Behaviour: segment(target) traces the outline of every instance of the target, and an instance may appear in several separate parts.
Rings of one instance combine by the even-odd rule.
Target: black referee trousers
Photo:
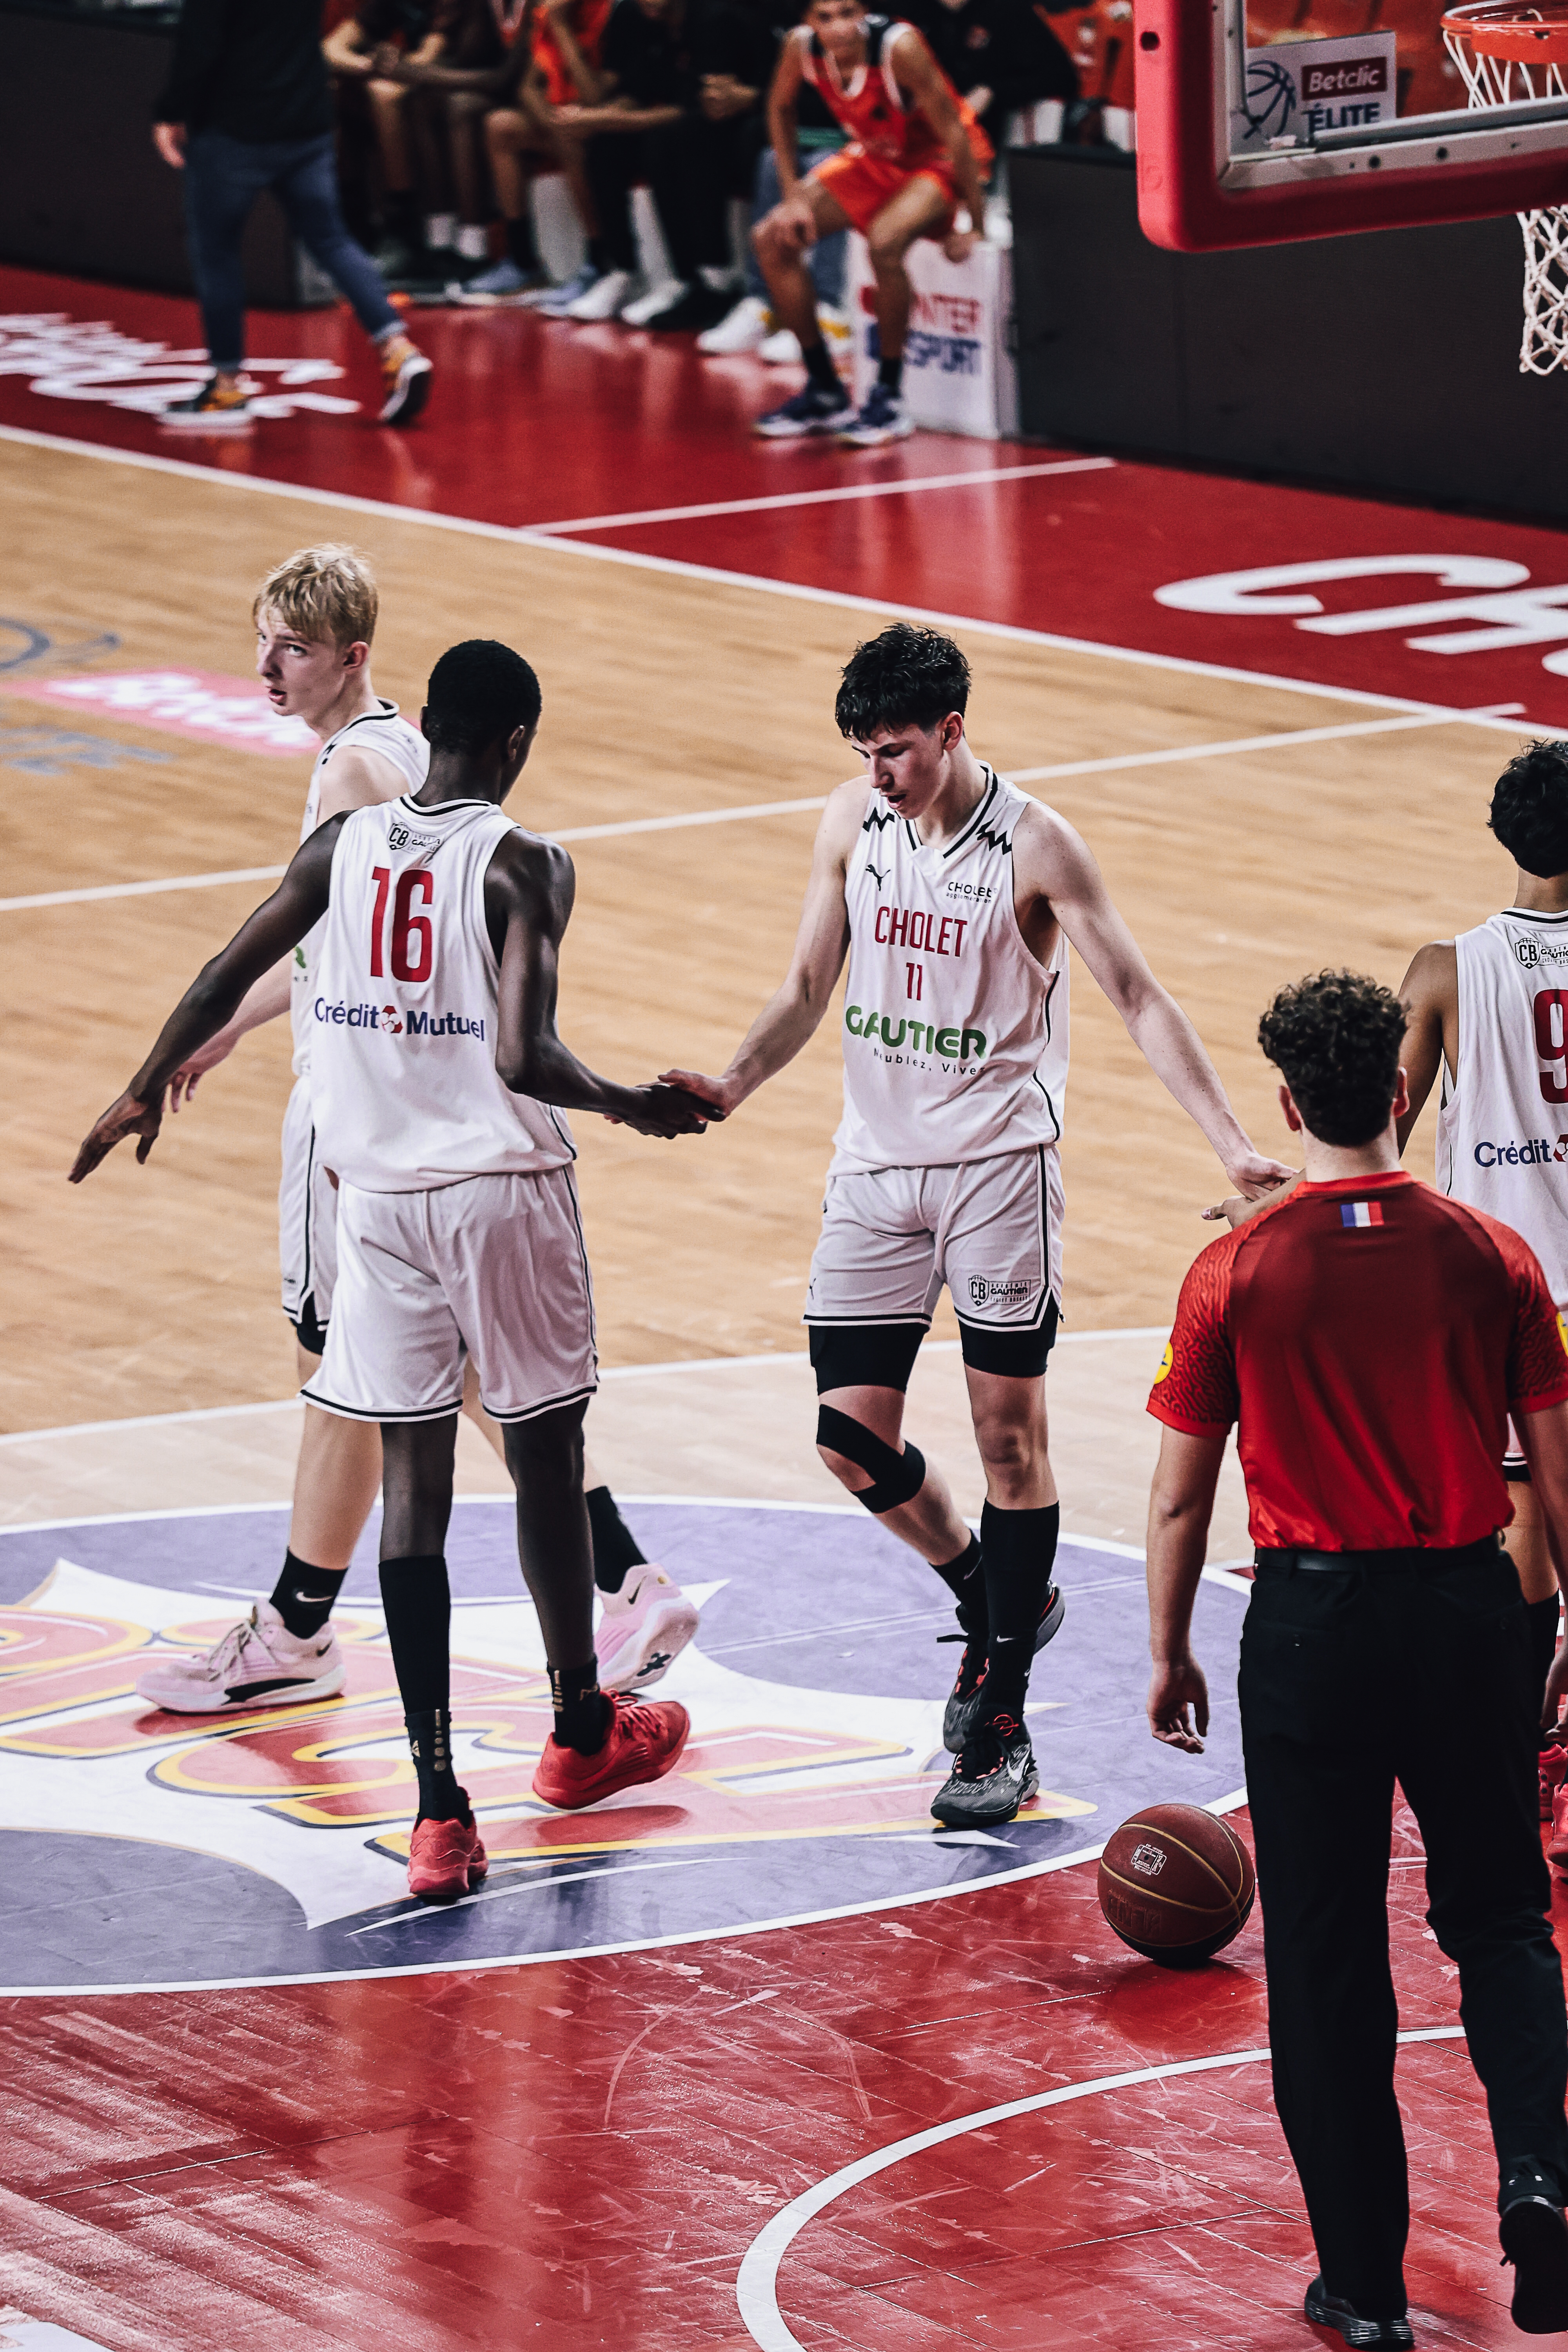
[[[1406,2309],[1402,2263],[1409,2217],[1405,2151],[1394,2084],[1397,2015],[1389,1964],[1386,1901],[1395,1780],[1416,1815],[1426,1851],[1427,1917],[1442,1952],[1457,1966],[1469,2056],[1483,2084],[1499,2163],[1531,2154],[1568,2189],[1568,2032],[1562,1968],[1546,1916],[1551,1887],[1539,1835],[1536,1739],[1523,1601],[1508,1556],[1486,1544],[1463,1550],[1360,1554],[1351,1568],[1307,1568],[1292,1553],[1262,1553],[1240,1644],[1239,1698],[1261,1903],[1275,2103],[1302,2186],[1325,2286],[1369,2316],[1394,2317]]]

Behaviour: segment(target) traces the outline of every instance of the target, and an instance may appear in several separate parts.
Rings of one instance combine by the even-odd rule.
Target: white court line
[[[1521,705],[1491,705],[1458,712],[1416,712],[1398,717],[1110,756],[1012,772],[1009,781],[1019,784],[1279,749],[1339,740],[1488,720]],[[801,798],[554,830],[542,836],[562,844],[615,838],[820,811],[827,805],[826,793]],[[278,879],[288,870],[278,866],[87,887],[0,898],[0,913]]]
[[[1258,687],[1394,712],[1422,712],[1495,730],[1519,732],[1513,722],[1427,701],[1080,638],[716,567],[662,558],[565,537],[529,536],[529,526],[512,528],[382,500],[275,481],[254,475],[226,473],[185,460],[115,448],[15,426],[0,426],[0,442],[64,453],[218,488],[306,503],[513,545],[531,545],[634,569],[886,618],[897,618],[1012,643],[1243,686]],[[1531,731],[1546,738],[1568,738],[1568,730],[1531,722]]]
[[[1268,2061],[1268,2048],[1252,2048],[1130,2071],[1065,2086],[975,2112],[901,2137],[848,2164],[798,2196],[774,2216],[748,2248],[737,2277],[736,2297],[741,2317],[761,2352],[805,2352],[780,2313],[777,2299],[777,2273],[784,2255],[805,2224],[850,2189],[894,2166],[954,2138],[1040,2111],[1109,2092]],[[1402,2032],[1396,2037],[1400,2044],[1463,2039],[1464,2027],[1453,2025]],[[1048,2320],[1048,2311],[1042,2306],[1041,2322]]]
[[[1113,468],[1118,461],[1106,456],[1087,457],[930,477],[881,481],[708,503],[573,519],[522,527],[521,534],[533,541],[557,535],[711,518],[975,486]]]
[[[0,1447],[136,1429],[197,1423],[258,1413],[274,1413],[303,1409],[298,1393],[287,1399],[107,1420],[0,1434]],[[805,1365],[809,1361],[807,1349],[777,1350],[753,1354],[600,1368],[600,1382],[656,1378],[668,1375],[752,1369],[783,1362]],[[1102,1341],[1164,1339],[1169,1334],[1169,1324],[1058,1333],[1056,1346]],[[923,1341],[921,1354],[955,1352],[962,1347],[961,1339]]]

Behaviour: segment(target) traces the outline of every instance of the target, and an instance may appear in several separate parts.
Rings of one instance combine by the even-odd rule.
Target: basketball
[[[1257,1889],[1253,1863],[1247,1849],[1226,1821],[1192,1804],[1168,1803],[1145,1807],[1121,1824],[1108,1842],[1099,1865],[1098,1891],[1103,1915],[1117,1936],[1132,1949],[1165,1967],[1191,1966],[1212,1957],[1236,1938],[1250,1915]]]

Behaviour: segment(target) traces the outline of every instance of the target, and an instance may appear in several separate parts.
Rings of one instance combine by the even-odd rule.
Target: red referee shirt
[[[1254,1540],[1262,1548],[1350,1550],[1468,1545],[1508,1523],[1513,1512],[1500,1468],[1509,1411],[1529,1413],[1568,1399],[1568,1338],[1534,1253],[1511,1228],[1399,1172],[1301,1185],[1286,1199],[1205,1248],[1190,1269],[1148,1411],[1173,1429],[1218,1437],[1237,1421]]]

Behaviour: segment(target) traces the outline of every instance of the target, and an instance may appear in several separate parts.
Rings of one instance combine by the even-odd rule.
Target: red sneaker
[[[637,1702],[616,1695],[612,1699],[614,1713],[605,1742],[597,1752],[586,1756],[549,1738],[531,1781],[534,1793],[551,1805],[570,1810],[584,1808],[628,1787],[654,1781],[673,1769],[683,1750],[691,1727],[687,1710],[678,1702]]]
[[[1540,1818],[1544,1822],[1553,1818],[1553,1800],[1568,1771],[1568,1748],[1554,1738],[1552,1744],[1541,1748],[1539,1758]]]
[[[1557,1787],[1552,1802],[1552,1832],[1546,1849],[1548,1860],[1560,1871],[1568,1872],[1568,1782]]]
[[[409,1893],[423,1902],[440,1905],[456,1901],[479,1885],[488,1874],[488,1858],[475,1822],[421,1820],[415,1824],[408,1863]]]

